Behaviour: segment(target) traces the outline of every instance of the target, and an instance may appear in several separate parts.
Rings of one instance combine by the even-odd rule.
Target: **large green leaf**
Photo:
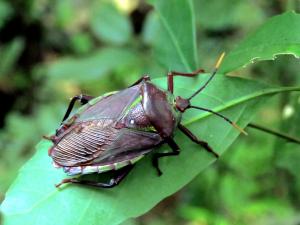
[[[124,181],[117,187],[109,190],[92,188],[74,185],[67,185],[60,189],[56,189],[54,185],[67,176],[63,172],[52,167],[51,160],[47,155],[47,150],[50,146],[49,141],[42,141],[37,147],[37,152],[33,157],[20,171],[19,175],[9,190],[1,207],[4,219],[4,224],[8,225],[29,224],[87,224],[110,225],[117,224],[129,218],[138,216],[146,212],[163,199],[177,191],[189,182],[200,172],[215,160],[213,156],[200,148],[178,131],[175,138],[182,150],[181,156],[177,157],[164,158],[161,162],[161,169],[165,172],[161,177],[157,177],[155,169],[151,165],[150,157],[143,158]],[[202,94],[193,99],[193,104],[198,105],[220,111],[244,127],[251,119],[261,102],[268,96],[281,91],[300,90],[300,88],[272,88],[256,82],[237,78],[231,78],[219,75],[213,82]],[[183,121],[196,135],[209,142],[214,149],[221,154],[232,143],[239,133],[223,120],[200,111],[192,110],[184,114]],[[182,78],[176,79],[176,95],[189,96],[208,76],[202,75],[198,80]],[[165,87],[166,79],[156,79],[154,82],[161,86]],[[160,151],[169,150],[168,146],[162,146]]]
[[[147,43],[153,45],[155,57],[169,70],[188,71],[196,70],[198,60],[197,60],[196,37],[195,18],[192,0],[183,1],[175,0],[161,0],[163,1],[152,0],[153,4],[156,9],[154,13],[149,15],[144,30],[144,37]]]
[[[232,71],[240,67],[245,66],[256,61],[264,60],[268,60],[275,59],[276,55],[285,54],[291,54],[296,57],[300,57],[300,14],[292,12],[288,12],[271,18],[264,24],[255,32],[243,41],[232,51],[228,55],[225,59],[223,64],[220,70],[224,73]]]

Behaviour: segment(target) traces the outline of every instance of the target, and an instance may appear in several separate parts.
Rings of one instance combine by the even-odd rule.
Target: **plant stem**
[[[296,138],[285,133],[280,132],[261,126],[253,123],[249,123],[251,124],[248,124],[248,127],[254,128],[265,132],[276,136],[283,139],[287,140],[289,142],[300,144],[300,139]]]

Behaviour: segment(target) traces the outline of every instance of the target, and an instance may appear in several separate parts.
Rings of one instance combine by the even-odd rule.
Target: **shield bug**
[[[173,77],[178,76],[193,77],[204,71],[200,70],[190,73],[172,72],[168,73],[168,90],[162,90],[150,81],[149,76],[144,76],[129,87],[120,91],[108,93],[98,97],[94,97],[83,95],[73,97],[60,126],[56,131],[55,135],[49,137],[45,137],[53,142],[53,146],[50,148],[48,153],[56,167],[62,167],[65,173],[71,176],[76,175],[82,175],[94,173],[101,173],[114,170],[114,176],[106,183],[84,180],[76,178],[63,179],[57,186],[66,183],[75,183],[95,186],[105,188],[110,188],[116,186],[130,171],[138,160],[158,146],[162,144],[168,144],[172,151],[165,153],[153,153],[153,165],[156,169],[159,175],[163,174],[159,168],[159,158],[178,155],[180,152],[179,147],[173,138],[176,127],[194,142],[200,145],[210,153],[217,157],[219,156],[206,142],[199,139],[187,128],[181,124],[181,115],[188,109],[194,108],[214,114],[224,119],[240,131],[246,133],[229,119],[220,114],[209,109],[191,105],[191,99],[201,92],[209,83],[215,75],[224,56],[224,52],[218,60],[212,73],[207,82],[188,98],[173,95]],[[76,101],[84,105],[74,114],[69,116]]]

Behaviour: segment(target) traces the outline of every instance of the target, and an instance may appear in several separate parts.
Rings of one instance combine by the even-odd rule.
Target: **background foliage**
[[[295,38],[297,33],[280,24],[289,24],[292,28],[298,28],[298,24],[288,23],[289,17],[280,17],[261,27],[269,17],[291,10],[299,10],[298,0],[282,1],[240,1],[236,0],[212,1],[199,0],[189,4],[183,4],[173,0],[169,2],[175,7],[166,7],[166,1],[149,1],[155,4],[156,12],[150,5],[140,1],[74,1],[70,0],[48,1],[0,1],[0,94],[2,102],[0,117],[1,130],[0,135],[0,199],[3,200],[6,191],[16,176],[21,165],[34,154],[34,147],[42,135],[54,130],[64,113],[69,97],[82,92],[95,96],[108,91],[124,88],[146,73],[153,77],[162,77],[169,69],[192,70],[199,66],[209,70],[220,52],[224,50],[230,52],[221,71],[227,72],[245,65],[236,60],[234,49],[242,39],[249,38],[237,47],[244,50],[239,58],[241,62],[250,61],[258,54],[254,48],[263,43],[270,44],[268,34],[272,32],[277,47],[262,50],[261,59],[272,58],[275,53],[299,52],[299,39]],[[299,208],[300,196],[299,162],[300,158],[299,146],[285,142],[253,130],[248,130],[250,137],[240,137],[220,159],[202,173],[181,191],[162,202],[149,213],[126,224],[296,224],[300,222]],[[299,95],[294,93],[285,93],[267,102],[256,117],[257,122],[299,136]],[[277,86],[299,86],[299,60],[289,56],[280,56],[274,61],[260,62],[234,72],[234,75],[251,77]],[[37,175],[42,163],[31,174]],[[169,37],[170,33],[176,35],[176,40]],[[220,89],[227,93],[228,85]],[[191,21],[196,22],[196,29],[191,25]],[[196,14],[184,14],[190,10]],[[192,37],[196,37],[197,33],[197,38],[194,43]],[[35,222],[43,219],[36,217]],[[163,29],[167,23],[169,29]],[[286,52],[279,47],[286,47]],[[283,36],[288,39],[279,40]],[[165,68],[168,64],[173,68]],[[46,153],[39,151],[44,157]]]

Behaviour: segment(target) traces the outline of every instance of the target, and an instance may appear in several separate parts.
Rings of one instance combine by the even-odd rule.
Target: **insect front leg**
[[[208,143],[199,139],[187,128],[181,124],[178,125],[179,130],[180,130],[187,136],[195,143],[201,145],[204,149],[210,153],[211,153],[217,158],[219,157],[218,153],[215,152],[208,144]]]
[[[138,84],[144,80],[150,80],[150,77],[147,75],[143,75],[143,76],[131,85],[128,87],[130,87],[134,86]]]
[[[159,167],[159,159],[163,157],[172,156],[174,156],[179,155],[180,151],[179,147],[176,143],[172,138],[168,138],[166,141],[167,144],[171,147],[172,151],[173,152],[161,153],[155,153],[152,159],[152,163],[154,167],[155,167],[159,176],[163,175],[162,174],[162,172]]]
[[[67,119],[71,112],[74,106],[75,102],[79,100],[82,105],[86,104],[90,100],[94,98],[94,97],[86,95],[81,95],[83,94],[75,96],[71,99],[71,101],[70,102],[67,110],[64,117],[63,118],[62,122],[63,122]]]
[[[195,76],[205,72],[203,69],[200,69],[196,70],[190,73],[186,73],[180,72],[172,71],[168,73],[168,92],[169,90],[172,94],[173,93],[174,85],[173,77],[176,76],[195,77],[193,76]]]
[[[115,176],[110,179],[109,182],[106,183],[93,181],[86,180],[82,180],[75,178],[71,178],[62,180],[59,184],[55,185],[57,188],[66,183],[73,183],[83,185],[91,186],[101,188],[112,188],[116,186],[127,176],[134,166],[135,165],[129,165],[127,166],[122,168],[116,171],[115,172]]]

